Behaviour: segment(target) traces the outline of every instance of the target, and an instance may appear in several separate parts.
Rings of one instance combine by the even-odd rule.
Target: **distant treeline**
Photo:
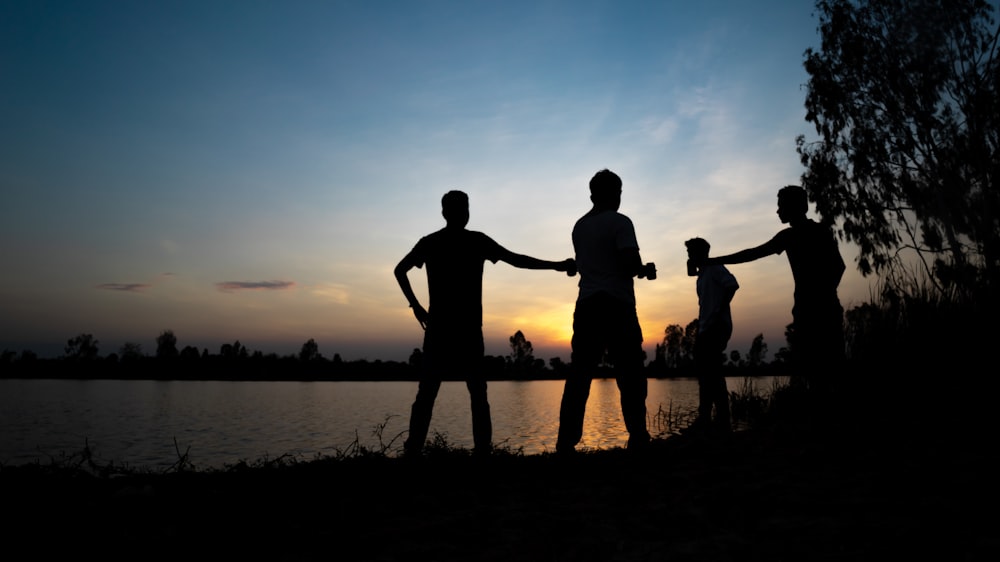
[[[124,360],[108,357],[86,360],[77,360],[65,358],[32,358],[9,358],[0,364],[0,378],[151,380],[321,381],[415,381],[419,379],[420,367],[406,362],[361,359],[348,361],[320,358],[304,362],[293,356],[262,355],[233,360],[214,355],[203,358],[167,360],[151,357]],[[525,371],[514,368],[505,357],[487,356],[482,366],[488,380],[564,380],[571,365],[556,359],[557,369],[551,366]],[[757,367],[729,365],[729,375],[734,376],[781,374],[780,365],[767,364]],[[695,376],[688,367],[663,369],[651,362],[645,367],[650,378],[682,378]],[[609,378],[615,376],[609,367],[601,366],[593,378]],[[445,380],[464,381],[464,373],[457,372],[452,376],[444,376]]]
[[[215,354],[189,346],[178,350],[173,332],[166,330],[157,339],[157,349],[154,355],[146,355],[138,344],[126,343],[118,351],[102,356],[99,351],[99,342],[90,334],[81,334],[68,340],[62,357],[41,359],[29,350],[18,353],[8,350],[0,354],[0,378],[118,379],[123,380],[359,381],[419,381],[422,353],[420,349],[414,349],[407,362],[362,359],[346,361],[337,353],[331,358],[323,357],[315,340],[308,340],[297,355],[280,355],[249,350],[239,342],[223,344]],[[487,355],[479,368],[489,380],[563,380],[572,366],[557,356],[546,361],[534,356],[531,342],[519,331],[510,338],[511,352],[508,356]],[[645,366],[651,378],[693,377],[689,345],[675,346],[671,343],[657,346],[656,357]],[[747,362],[737,351],[730,354],[728,365],[733,375],[780,373],[781,362],[767,363],[762,360],[767,348],[759,335]],[[600,366],[594,378],[613,377],[609,366]],[[464,380],[466,372],[455,372],[453,376],[444,376],[445,380]],[[672,326],[667,333],[676,334]],[[692,335],[684,343],[694,341]]]

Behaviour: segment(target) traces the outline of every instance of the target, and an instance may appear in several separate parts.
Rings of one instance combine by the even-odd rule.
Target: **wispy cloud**
[[[96,288],[106,290],[126,292],[140,292],[150,287],[152,285],[140,283],[104,283],[96,286]]]
[[[334,284],[321,284],[312,289],[313,294],[323,299],[336,304],[348,304],[350,301],[350,292],[348,287],[344,285]]]
[[[216,287],[221,291],[227,292],[243,290],[282,290],[289,289],[295,286],[295,283],[290,281],[229,281],[216,283]]]

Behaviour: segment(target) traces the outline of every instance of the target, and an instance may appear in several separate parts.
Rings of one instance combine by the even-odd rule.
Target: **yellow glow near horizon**
[[[569,348],[573,336],[572,321],[574,303],[568,303],[555,310],[548,309],[537,314],[531,314],[512,318],[511,322],[516,325],[523,325],[527,328],[522,330],[527,338],[530,329],[529,340],[539,347],[562,347]]]

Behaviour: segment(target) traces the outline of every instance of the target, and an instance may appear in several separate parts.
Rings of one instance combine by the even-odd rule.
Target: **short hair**
[[[590,181],[589,186],[591,195],[598,198],[606,198],[610,196],[615,196],[621,194],[622,180],[618,175],[607,169],[602,169],[595,174]]]
[[[446,213],[453,211],[463,211],[468,209],[469,205],[469,199],[467,194],[458,190],[452,190],[443,195],[441,202],[442,206],[442,210]]]
[[[808,200],[806,191],[801,186],[795,185],[788,185],[778,190],[778,196],[779,202],[785,202],[790,209],[804,213],[808,211]]]
[[[710,249],[710,244],[705,240],[701,238],[696,237],[686,241],[685,244],[688,250],[698,253],[703,253],[707,255]]]

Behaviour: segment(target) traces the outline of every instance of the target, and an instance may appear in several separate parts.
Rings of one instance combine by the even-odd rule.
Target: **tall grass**
[[[789,377],[770,377],[770,387],[762,388],[758,385],[759,377],[743,376],[736,390],[730,392],[729,401],[731,422],[734,430],[746,430],[762,423],[768,416],[773,414],[773,405],[789,387]],[[674,402],[669,400],[665,408],[661,403],[655,413],[650,416],[649,425],[651,434],[658,438],[666,438],[683,433],[694,422],[698,415],[697,407],[681,409],[675,407]]]
[[[676,435],[680,433],[692,423],[697,416],[697,409],[693,408],[685,409],[675,408],[673,401],[668,401],[666,409],[660,404],[656,413],[649,417],[648,423],[651,435],[656,438],[666,438],[672,435]]]

